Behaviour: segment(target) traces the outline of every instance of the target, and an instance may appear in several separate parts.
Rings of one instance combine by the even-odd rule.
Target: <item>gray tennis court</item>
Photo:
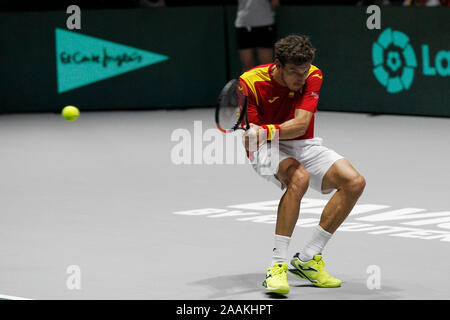
[[[256,175],[249,164],[174,164],[171,155],[177,142],[172,139],[174,130],[184,128],[193,133],[195,121],[202,121],[203,131],[215,127],[212,109],[192,109],[188,111],[83,112],[77,122],[69,123],[54,113],[7,115],[0,116],[1,181],[0,224],[0,296],[35,299],[274,299],[261,286],[271,256],[276,206],[283,192]],[[309,283],[288,274],[291,290],[286,299],[450,299],[448,272],[450,267],[449,248],[450,243],[449,160],[450,119],[413,116],[372,116],[368,114],[319,111],[317,115],[315,133],[324,139],[324,144],[345,156],[367,179],[367,187],[357,206],[329,243],[324,253],[328,272],[344,281],[341,288],[327,289],[312,287]],[[293,254],[304,244],[317,221],[324,203],[330,196],[309,190],[305,197],[290,248]]]

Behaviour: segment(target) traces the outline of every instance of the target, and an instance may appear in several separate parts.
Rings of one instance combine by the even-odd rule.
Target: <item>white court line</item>
[[[0,299],[15,300],[32,300],[32,299],[20,297],[5,295],[1,295],[0,293]]]

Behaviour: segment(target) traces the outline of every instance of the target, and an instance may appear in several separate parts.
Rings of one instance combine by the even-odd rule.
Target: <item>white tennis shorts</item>
[[[319,192],[327,194],[333,191],[333,189],[321,190],[322,182],[323,178],[334,162],[345,157],[322,145],[323,140],[319,137],[303,140],[284,140],[263,145],[259,150],[253,153],[253,157],[250,158],[253,169],[262,177],[267,180],[272,182],[282,189],[284,188],[281,182],[274,176],[278,171],[279,164],[286,158],[294,158],[306,169],[310,176],[310,187]]]

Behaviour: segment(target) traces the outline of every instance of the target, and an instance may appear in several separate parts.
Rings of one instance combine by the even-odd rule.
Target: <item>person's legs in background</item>
[[[268,64],[272,62],[273,60],[273,50],[270,48],[257,48],[256,52],[257,52],[258,59],[261,65],[262,64]]]
[[[238,51],[242,68],[242,72],[248,71],[248,70],[253,68],[257,65],[273,63],[273,45],[276,39],[275,25],[268,26],[247,28],[237,28],[236,31]]]
[[[240,49],[239,52],[240,62],[241,60],[242,71],[244,72],[248,70],[253,68],[256,64],[255,63],[254,49],[252,48],[247,48],[245,49]]]
[[[241,64],[241,72],[245,72],[252,68],[256,66],[254,39],[253,33],[255,29],[243,27],[239,27],[241,28],[236,28],[236,34],[237,46],[239,57]]]
[[[255,35],[256,47],[257,47],[256,51],[258,59],[260,64],[268,64],[273,62],[273,46],[276,40],[276,30],[275,25],[266,26],[255,28]]]

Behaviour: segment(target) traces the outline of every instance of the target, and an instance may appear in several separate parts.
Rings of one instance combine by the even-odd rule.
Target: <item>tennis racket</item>
[[[247,111],[248,95],[246,87],[239,79],[231,79],[224,87],[220,93],[215,112],[215,119],[217,127],[219,130],[225,133],[229,133],[240,129],[247,130],[250,128]]]

